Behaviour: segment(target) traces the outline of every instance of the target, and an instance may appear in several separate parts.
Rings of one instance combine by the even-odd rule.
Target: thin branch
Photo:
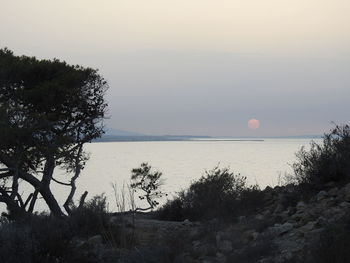
[[[57,183],[63,185],[67,186],[71,186],[71,183],[66,183],[59,181],[56,179],[52,177],[52,180]]]
[[[0,172],[8,171],[12,171],[14,169],[10,168],[0,168]]]
[[[78,208],[79,210],[82,206],[83,208],[83,206],[85,202],[86,196],[87,198],[88,191],[85,191],[82,195],[80,199],[80,200]]]
[[[0,179],[1,179],[12,176],[14,174],[11,172],[8,172],[0,174]]]
[[[30,205],[28,209],[29,214],[30,213],[34,213],[33,212],[35,205],[35,204],[37,200],[38,192],[40,192],[36,189],[33,194],[33,196],[31,200]]]
[[[33,193],[30,193],[30,194],[27,198],[24,204],[24,209],[26,207],[32,198],[33,197]]]

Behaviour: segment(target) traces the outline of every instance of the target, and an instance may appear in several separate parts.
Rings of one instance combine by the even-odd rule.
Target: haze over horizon
[[[111,86],[107,94],[110,119],[106,121],[108,127],[154,135],[180,135],[187,134],[217,136],[274,136],[322,134],[332,127],[331,120],[338,124],[350,122],[350,73],[350,2],[345,0],[236,0],[185,0],[151,0],[144,2],[133,0],[80,0],[70,1],[19,0],[2,2],[0,21],[0,48],[7,47],[19,55],[35,56],[39,58],[58,58],[72,64],[98,68]],[[252,118],[260,121],[257,128],[249,129],[247,124]]]

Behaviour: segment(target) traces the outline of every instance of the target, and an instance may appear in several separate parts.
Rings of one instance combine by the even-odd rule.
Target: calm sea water
[[[205,171],[213,168],[219,164],[222,167],[228,167],[233,171],[247,177],[248,182],[252,184],[258,183],[262,188],[268,185],[272,186],[278,183],[279,175],[293,172],[290,166],[296,159],[295,154],[301,147],[309,145],[310,139],[264,139],[264,141],[245,141],[213,140],[144,142],[118,142],[92,143],[86,145],[86,151],[90,153],[90,158],[77,183],[78,185],[77,198],[85,190],[89,191],[89,196],[105,193],[109,201],[111,210],[115,209],[115,205],[111,183],[115,182],[120,186],[125,182],[129,181],[132,168],[139,167],[142,162],[147,162],[156,169],[162,171],[164,180],[163,191],[171,195],[189,186],[191,182],[201,177]],[[64,187],[54,187],[57,197],[62,201],[67,192]]]
[[[89,193],[88,197],[103,193],[107,196],[110,210],[115,211],[116,207],[112,183],[116,183],[121,188],[122,184],[129,182],[132,168],[139,167],[142,162],[148,162],[153,168],[163,172],[164,185],[162,187],[162,191],[169,194],[167,198],[171,198],[177,192],[187,188],[191,183],[201,177],[206,170],[211,170],[216,166],[229,167],[231,171],[246,176],[249,184],[258,184],[262,188],[278,184],[280,176],[286,173],[292,173],[291,164],[296,161],[295,153],[303,146],[308,146],[312,139],[264,139],[264,141],[248,141],[216,140],[174,141],[140,142],[103,142],[86,144],[85,150],[90,153],[90,159],[77,182],[76,200],[86,189]],[[62,205],[68,193],[68,188],[52,182],[51,188]],[[54,174],[56,178],[64,182],[70,180],[62,172],[58,171]],[[39,200],[36,208],[40,211],[47,209],[43,201]],[[26,189],[27,185],[22,185],[24,194]],[[144,206],[139,201],[138,206]],[[317,138],[315,142],[321,142]],[[163,198],[162,202],[167,201]],[[3,205],[0,210],[4,209]]]

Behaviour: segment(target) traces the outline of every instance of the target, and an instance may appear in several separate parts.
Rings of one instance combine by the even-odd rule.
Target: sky
[[[339,124],[350,123],[350,1],[345,0],[137,0],[0,0],[0,48],[7,47],[19,55],[35,56],[39,58],[58,58],[71,63],[99,69],[100,74],[108,81],[110,87],[106,96],[109,105],[107,125],[112,128],[153,135],[171,134],[181,135],[240,136],[277,136],[321,134],[332,128],[332,121]],[[258,119],[260,126],[254,129],[247,127],[250,119]]]

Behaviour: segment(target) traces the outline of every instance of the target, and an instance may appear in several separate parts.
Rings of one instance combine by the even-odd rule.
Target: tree
[[[140,190],[143,192],[139,196],[140,200],[146,200],[149,206],[150,207],[144,208],[137,208],[136,211],[146,211],[155,208],[159,203],[155,199],[162,197],[163,193],[158,189],[162,184],[161,178],[162,173],[158,171],[151,172],[152,167],[146,163],[142,163],[140,168],[136,168],[132,169],[131,182],[131,186],[135,191]]]
[[[63,216],[64,214],[50,188],[52,182],[71,187],[70,192],[63,206],[69,215],[76,189],[76,181],[88,158],[83,149],[83,144],[103,135],[103,125],[102,121],[105,115],[107,105],[104,99],[104,95],[108,86],[105,80],[99,75],[97,70],[78,66],[72,66],[56,59],[52,60],[39,60],[34,57],[20,56],[15,56],[12,51],[6,49],[0,49],[0,177],[4,182],[0,188],[0,201],[6,204],[9,212],[15,214],[27,212],[32,212],[39,196],[44,199],[52,214],[58,217]],[[70,178],[66,183],[54,179],[54,170],[59,167],[65,169]],[[19,191],[20,181],[26,181],[33,189],[32,193],[24,200]]]

